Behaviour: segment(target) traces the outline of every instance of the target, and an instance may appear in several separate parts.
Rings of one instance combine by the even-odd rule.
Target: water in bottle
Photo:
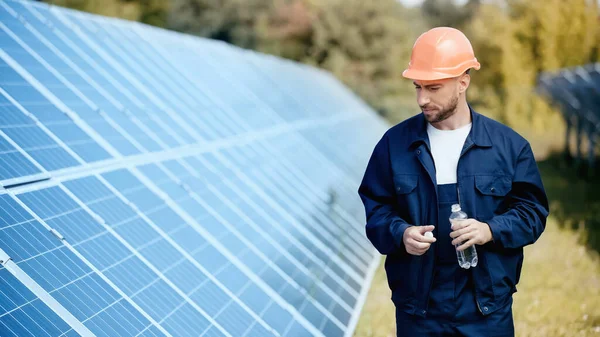
[[[458,260],[459,266],[465,269],[469,269],[470,267],[474,267],[478,264],[478,259],[476,249],[474,245],[462,251],[456,251]],[[458,221],[464,220],[468,218],[467,214],[461,210],[460,204],[454,204],[451,208],[452,213],[449,218],[451,225]],[[456,248],[463,243],[459,243],[454,247]]]

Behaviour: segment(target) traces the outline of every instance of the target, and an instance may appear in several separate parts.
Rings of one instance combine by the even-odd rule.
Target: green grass
[[[514,308],[513,312],[517,336],[559,337],[564,336],[600,336],[600,265],[598,233],[600,229],[600,178],[584,180],[575,170],[560,165],[557,158],[550,158],[539,164],[551,205],[551,213],[545,232],[536,243],[525,248],[525,259],[518,291],[514,296]],[[394,307],[391,301],[382,260],[374,279],[354,335],[358,337],[395,337]]]

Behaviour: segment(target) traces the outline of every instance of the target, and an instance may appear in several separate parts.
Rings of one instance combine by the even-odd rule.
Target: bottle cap
[[[453,204],[451,207],[451,211],[453,212],[457,212],[461,211],[461,208],[459,204]]]
[[[426,232],[424,234],[425,237],[433,238],[434,237],[432,232],[430,231]]]

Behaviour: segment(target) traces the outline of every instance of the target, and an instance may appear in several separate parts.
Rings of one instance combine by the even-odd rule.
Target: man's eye
[[[433,87],[435,88],[430,88],[431,91],[435,91],[439,90],[439,87]]]

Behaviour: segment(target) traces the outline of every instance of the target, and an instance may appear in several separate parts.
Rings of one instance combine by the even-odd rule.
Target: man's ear
[[[459,77],[459,93],[465,93],[468,88],[470,84],[470,75],[465,73]]]

